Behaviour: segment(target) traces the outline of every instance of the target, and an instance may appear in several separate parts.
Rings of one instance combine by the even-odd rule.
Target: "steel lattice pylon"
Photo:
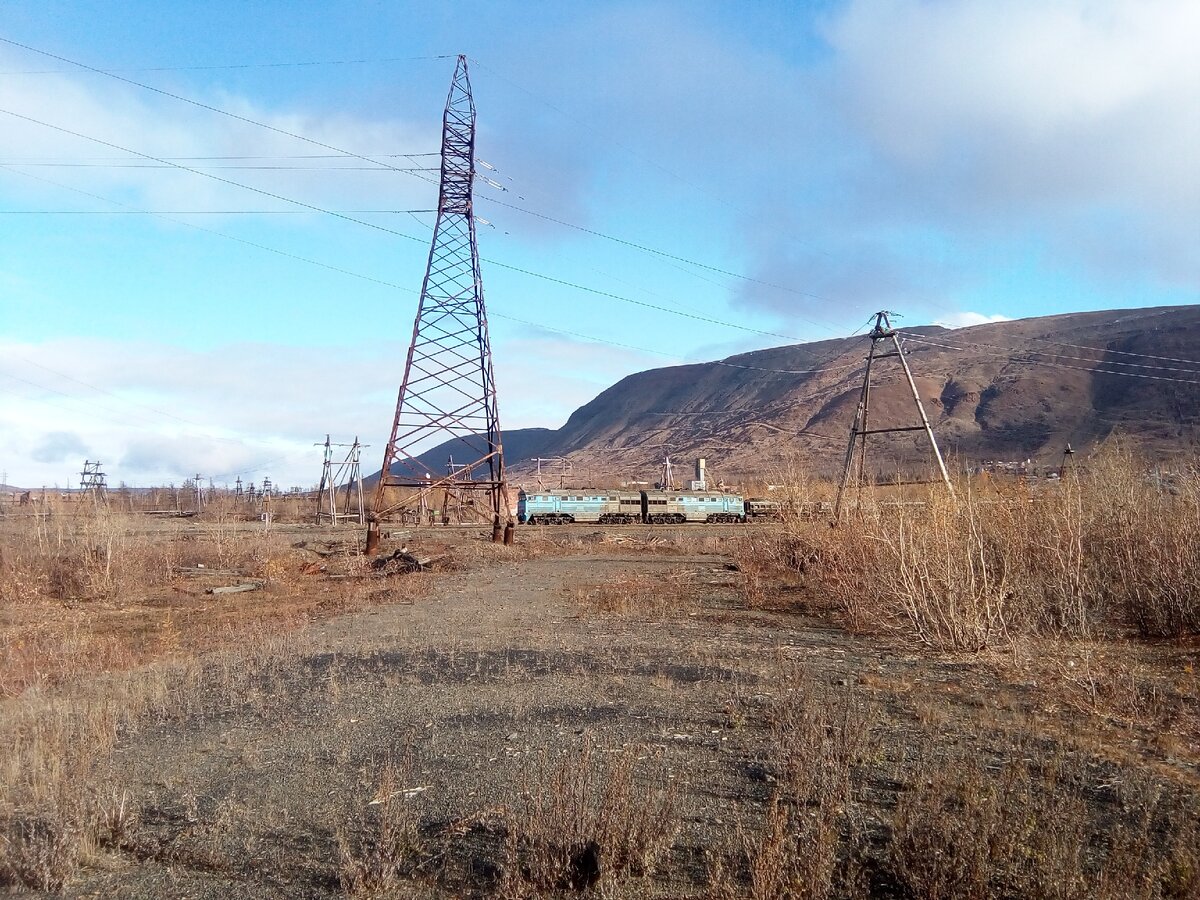
[[[465,56],[459,56],[444,113],[438,214],[393,425],[373,503],[372,525],[402,510],[427,510],[441,503],[444,522],[452,505],[463,518],[490,519],[497,524],[509,518],[496,392],[477,247],[473,206],[475,111]],[[439,443],[452,440],[445,469],[436,471],[416,458]]]

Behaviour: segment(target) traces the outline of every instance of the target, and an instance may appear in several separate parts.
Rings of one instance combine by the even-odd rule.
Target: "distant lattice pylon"
[[[446,497],[474,494],[483,502],[461,504],[460,509],[472,511],[472,517],[488,516],[497,524],[509,517],[496,389],[479,264],[473,208],[475,113],[465,56],[459,56],[444,113],[440,189],[437,219],[391,433],[373,503],[374,523],[399,512],[411,513],[444,504]],[[418,456],[449,440],[448,452],[458,463],[448,467],[424,465]]]
[[[81,496],[89,497],[96,503],[107,503],[107,492],[106,475],[101,469],[101,462],[85,460],[84,468],[81,474],[80,488]]]

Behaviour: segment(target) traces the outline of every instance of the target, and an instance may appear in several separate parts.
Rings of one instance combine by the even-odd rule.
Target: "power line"
[[[412,241],[424,244],[424,240],[381,225],[238,182],[207,172],[179,164],[75,131],[6,109],[0,109],[0,113],[143,158],[166,163],[171,166],[215,181],[288,203]],[[759,329],[710,317],[669,308],[579,284],[482,256],[482,262],[552,283],[595,295],[705,323],[794,342],[804,342],[801,338],[777,332]]]
[[[170,210],[153,211],[129,209],[131,210],[0,210],[0,215],[137,215],[159,216],[180,215],[307,215],[311,213],[303,210]],[[391,215],[433,213],[437,210],[429,209],[397,210],[380,209],[342,210],[332,212],[351,215],[384,214]],[[0,164],[0,168],[13,169],[8,165]]]
[[[1168,372],[1183,372],[1189,374],[1200,374],[1200,370],[1170,366],[1146,365],[1139,362],[1122,362],[1121,360],[1089,359],[1085,356],[1070,356],[1060,353],[1055,353],[1056,358],[1074,360],[1078,362],[1095,362],[1108,366],[1127,366],[1131,368],[1149,368],[1153,371]],[[1096,347],[1086,347],[1082,344],[1074,344],[1051,341],[1047,338],[1030,338],[1035,341],[1043,341],[1057,347],[1070,347],[1101,354],[1110,353],[1121,353],[1143,359],[1160,359],[1175,362],[1186,362],[1194,366],[1200,366],[1200,362],[1184,359],[1177,359],[1172,356],[1155,356],[1150,354],[1127,352],[1127,350],[1107,350]],[[980,341],[956,342],[949,338],[942,338],[950,343],[946,344],[951,350],[957,342],[959,346],[976,347],[988,347],[1010,353],[1032,353],[1041,356],[1051,356],[1049,350],[1032,350],[1025,347],[1005,347],[1001,344],[987,343]],[[910,331],[901,331],[900,334],[919,342],[933,343],[922,335],[914,334]]]
[[[919,343],[925,343],[950,349],[969,348],[986,348],[999,350],[1008,353],[1024,353],[1042,356],[1049,356],[1076,361],[1143,369],[1154,371],[1166,371],[1200,375],[1200,370],[1158,365],[1152,365],[1112,360],[1094,359],[1063,354],[1017,347],[1009,347],[981,342],[955,342],[939,343],[909,332],[899,332],[905,337]],[[1096,351],[1102,353],[1106,351]]]
[[[443,55],[403,57],[305,61],[295,61],[268,63],[218,64],[185,66],[133,67],[108,68],[105,72],[127,72],[132,73],[155,72],[207,71],[253,69],[334,66],[440,60],[454,58],[453,54]],[[0,76],[14,76],[56,74],[65,74],[68,70],[26,70],[18,71],[0,72]],[[40,51],[13,41],[0,38],[0,41],[40,53]],[[52,54],[42,54],[56,58]]]
[[[424,243],[423,240],[394,230],[321,207],[238,182],[191,167],[176,163],[172,163],[165,159],[141,152],[98,138],[6,109],[0,109],[1,113],[75,137],[86,140],[146,159],[166,164],[171,167],[234,187],[243,189],[315,212],[319,212],[419,243]]]
[[[46,51],[5,38],[0,37],[1,42],[119,81],[245,123],[249,124],[329,150],[381,166],[387,165],[378,161],[266,123],[244,116],[168,91]],[[431,183],[435,182],[414,172],[407,173]],[[161,162],[166,160],[155,160]]]
[[[1059,346],[1063,346],[1075,349],[1080,349],[1105,354],[1112,354],[1174,362],[1181,362],[1200,366],[1200,361],[1190,359],[1149,354],[1144,353],[1086,346],[1074,344],[1037,337],[1033,337],[1032,340]]]
[[[151,215],[179,225],[304,263],[409,293],[420,293],[411,288],[315,260],[222,232],[178,219],[159,213],[154,213],[142,210],[132,210],[136,212]],[[127,207],[124,203],[15,169],[7,169],[7,171],[105,202],[120,206]]]
[[[56,389],[4,371],[0,371],[0,376],[22,383],[38,390],[54,393],[74,405],[68,406],[61,402],[43,397],[30,396],[10,390],[4,392],[27,401],[55,406],[77,414],[84,412],[93,415],[97,409],[106,411],[110,416],[96,416],[124,427],[143,428],[153,424],[153,420],[143,417],[141,422],[136,420],[139,416],[137,412],[132,413],[134,420],[130,420],[131,413],[105,406],[93,404]],[[111,416],[120,417],[115,419]]]
[[[202,161],[304,160],[325,159],[345,159],[346,153],[337,154],[249,155],[239,155],[163,157],[164,159],[175,162]],[[39,162],[121,162],[127,157],[103,156],[101,157],[18,157],[2,161],[0,164],[13,165],[33,164]],[[370,154],[374,157],[389,158],[406,158],[440,156],[438,152]]]
[[[678,262],[704,269],[715,273],[787,292],[812,299],[829,301],[825,297],[725,269],[622,238],[521,207],[483,194],[481,199],[525,214],[647,253]]]
[[[409,293],[420,293],[409,287],[301,256],[282,250],[169,217],[161,213],[132,209],[128,211],[155,216],[171,222],[219,237],[362,280]],[[657,351],[625,344],[577,332],[554,328],[550,326],[498,312],[492,309],[491,316],[526,325],[591,341],[675,359],[672,355]],[[14,173],[104,202],[126,207],[122,202],[18,170],[9,169]]]
[[[396,172],[406,173],[439,171],[437,167],[398,167],[374,165],[370,166],[315,166],[293,165],[288,166],[276,165],[210,165],[193,167],[200,170],[281,171],[316,171],[327,172],[350,171],[365,171],[391,173]],[[108,169],[170,169],[179,167],[171,164],[112,163],[23,162],[5,164],[33,167],[61,168]]]
[[[338,153],[367,162],[372,163],[374,167],[388,169],[412,175],[433,184],[433,180],[420,175],[416,170],[409,170],[392,167],[375,159],[340,148],[248,117],[244,116],[177,94],[117,75],[112,72],[101,69],[43,50],[5,38],[0,38],[0,42],[6,43],[68,64],[91,72],[113,78],[120,81],[194,106],[278,133]],[[599,232],[594,231],[514,206],[513,208],[565,226],[570,227],[650,253],[703,268],[732,277],[742,278],[748,281],[780,289],[804,296],[816,299],[825,299],[818,296],[739,274],[655,249]],[[134,153],[138,156],[199,174],[208,174],[194,168],[182,166],[172,163],[167,158],[158,158],[145,154],[137,153],[109,143],[108,146]],[[583,287],[569,282],[540,275],[531,271],[519,269],[511,266],[505,266],[512,269],[534,277],[542,277],[557,283],[583,290],[590,290]],[[780,337],[786,340],[800,340],[793,337],[772,332],[761,331],[756,329],[749,329],[743,326],[731,325],[733,327],[772,337]],[[828,330],[834,330],[831,326],[805,319],[809,323]],[[689,317],[702,321],[716,322],[705,317],[693,315]],[[601,292],[595,292],[616,299],[628,299]],[[490,264],[497,265],[504,265],[491,260],[483,260]],[[663,309],[647,304],[641,304],[650,308]],[[417,240],[408,235],[399,235],[408,239]],[[492,200],[502,205],[511,206],[500,201]],[[496,74],[490,67],[482,66]],[[627,302],[639,303],[637,301],[627,300]],[[298,201],[288,201],[298,203]],[[76,134],[68,131],[67,133]],[[82,135],[75,136],[87,137]]]
[[[781,333],[758,329],[676,309],[675,310],[655,304],[623,296],[604,290],[590,287],[484,257],[480,258],[488,264],[588,293],[681,317],[764,336],[780,338],[791,342],[804,343],[804,339]]]
[[[362,280],[409,293],[418,293],[409,287],[294,254],[221,232],[170,218],[162,213],[132,209],[128,211],[150,215],[209,234]],[[492,310],[491,316],[592,342],[678,360],[677,356],[661,351],[622,343],[579,332],[561,329]],[[721,360],[693,364],[698,365],[708,364],[774,374],[791,375],[843,370],[857,367],[860,363],[843,366],[823,367],[801,370],[786,370],[732,363]],[[104,202],[126,207],[122,202],[14,169],[8,169],[17,174]],[[92,388],[122,399],[117,395],[45,366],[40,367]],[[150,407],[144,407],[152,411],[201,428],[206,427]],[[835,350],[834,355],[842,351]]]
[[[1124,371],[1113,369],[1092,368],[1036,359],[1015,359],[1009,358],[1012,363],[1035,365],[1094,373],[1189,384],[1200,384],[1200,379],[1188,379]],[[1007,354],[1024,352],[1029,354],[1049,356],[1049,352],[1024,350],[1020,348],[1006,348],[987,344],[974,345],[970,344],[954,345],[934,341],[924,337],[905,332],[902,333],[906,340],[956,351],[961,351],[991,347]],[[1077,357],[1059,357],[1102,365],[1119,365],[1132,366],[1137,364],[1123,363],[1112,363],[1102,360],[1094,360]],[[1163,368],[1158,371],[1175,371],[1190,372],[1190,370]]]
[[[659,170],[692,189],[713,199],[724,206],[742,215],[748,215],[747,212],[723,197],[686,178],[678,173],[667,168],[656,160],[643,155],[614,139],[609,135],[609,142],[627,154],[644,164]],[[502,81],[562,116],[585,128],[589,134],[604,133],[596,129],[594,125],[565,110],[488,65],[471,56],[471,61],[480,68],[489,72]],[[810,242],[800,241],[824,254],[827,253]]]

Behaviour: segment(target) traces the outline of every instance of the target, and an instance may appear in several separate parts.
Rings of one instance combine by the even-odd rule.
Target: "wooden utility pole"
[[[885,310],[876,314],[874,327],[868,336],[871,340],[863,382],[845,457],[842,475],[834,507],[834,522],[840,522],[847,488],[855,471],[857,484],[861,487],[866,477],[867,436],[874,434],[923,431],[926,436],[942,480],[953,498],[954,490],[896,331],[891,325],[889,317],[896,314]],[[921,425],[869,428],[869,421],[872,367],[876,359],[898,358],[910,389]]]

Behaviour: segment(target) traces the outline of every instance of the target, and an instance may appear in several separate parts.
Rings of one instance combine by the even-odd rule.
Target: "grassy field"
[[[1151,484],[1131,461],[1113,458],[1050,489],[997,482],[961,484],[957,504],[933,492],[906,506],[863,502],[841,527],[797,519],[749,526],[520,528],[515,547],[492,545],[489,532],[467,528],[405,528],[383,544],[436,560],[425,573],[372,565],[357,553],[359,530],[243,521],[229,509],[169,521],[85,506],[7,511],[0,535],[0,885],[79,896],[716,897],[1200,897],[1200,590],[1200,483],[1192,476]],[[243,593],[206,593],[235,583],[257,586]],[[797,501],[822,490],[796,481]]]

